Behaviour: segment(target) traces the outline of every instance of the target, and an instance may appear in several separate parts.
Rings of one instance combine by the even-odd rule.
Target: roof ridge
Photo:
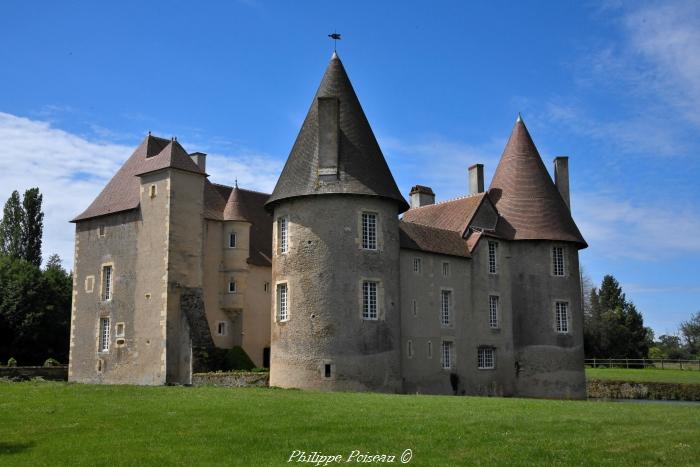
[[[239,185],[238,189],[244,191],[255,193],[256,193],[269,196],[271,194],[269,193],[245,188],[241,188]],[[213,182],[209,182],[213,185],[219,186],[224,188],[228,188],[233,190],[236,187],[227,185],[221,183]]]
[[[485,195],[487,192],[479,192],[481,193],[468,194],[445,200],[422,206],[414,207],[410,210],[415,210],[425,208],[433,207],[444,204],[469,198],[476,197],[480,195]]]

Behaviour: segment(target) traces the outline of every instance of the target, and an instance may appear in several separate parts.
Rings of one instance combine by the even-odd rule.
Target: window
[[[413,272],[417,274],[421,274],[422,266],[421,258],[417,258],[417,257],[413,259]]]
[[[432,341],[428,341],[427,346],[427,358],[431,359],[432,357],[433,352],[432,351]]]
[[[102,277],[102,295],[103,300],[108,301],[112,299],[113,291],[113,278],[112,280],[113,272],[113,268],[110,264],[106,266],[103,266]]]
[[[225,321],[218,321],[217,324],[217,334],[220,336],[226,336],[227,334],[227,322]]]
[[[152,198],[156,197],[157,193],[157,186],[154,184],[152,184],[151,186],[150,184],[149,195]]]
[[[369,250],[377,250],[377,215],[373,213],[362,212],[362,248]]]
[[[278,235],[279,253],[287,253],[289,245],[288,244],[288,221],[286,217],[279,217],[278,220]]]
[[[552,247],[552,274],[555,276],[565,276],[565,271],[564,248],[562,247]]]
[[[556,331],[559,333],[568,333],[569,331],[568,302],[560,301],[555,302],[556,326]]]
[[[362,287],[363,299],[362,318],[365,320],[377,320],[378,318],[377,282],[372,281],[363,281]]]
[[[100,352],[109,352],[110,328],[110,318],[101,318],[100,320],[99,349]]]
[[[495,369],[495,349],[491,347],[479,347],[478,352],[478,369]]]
[[[277,314],[278,320],[282,322],[289,320],[288,297],[288,287],[286,283],[282,283],[277,285]]]
[[[85,292],[88,293],[92,293],[94,289],[95,277],[92,275],[85,277]]]
[[[119,338],[123,338],[125,334],[125,323],[121,322],[116,324],[116,337]]]
[[[441,312],[440,317],[442,326],[449,326],[451,323],[451,296],[452,294],[450,290],[441,290]]]
[[[489,324],[490,328],[494,329],[499,328],[499,296],[491,295],[489,297]]]
[[[497,274],[497,254],[498,242],[488,242],[488,265],[490,274]]]
[[[233,294],[235,294],[237,291],[236,285],[236,281],[232,280],[230,280],[228,284],[228,293]]]
[[[417,315],[417,302],[414,298],[412,301],[412,306],[413,316],[416,317]]]
[[[327,378],[331,378],[332,374],[332,365],[327,363],[324,366],[324,377]]]
[[[408,358],[412,358],[413,356],[413,344],[412,340],[408,340],[407,343],[407,356]]]
[[[441,365],[443,369],[451,369],[453,366],[453,342],[449,341],[442,341],[441,352]]]
[[[264,290],[265,292],[269,292],[269,287],[270,283],[268,282],[264,282]]]
[[[99,225],[98,230],[98,237],[105,237],[106,233],[106,226],[104,225]]]
[[[448,262],[443,262],[442,265],[442,273],[444,277],[449,277],[450,273],[450,263]]]
[[[229,235],[228,247],[231,248],[236,248],[237,244],[237,237],[235,232],[230,232]]]

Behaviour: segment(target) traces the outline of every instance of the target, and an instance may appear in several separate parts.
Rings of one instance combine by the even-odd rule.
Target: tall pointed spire
[[[277,184],[266,206],[268,209],[281,200],[294,197],[325,194],[353,194],[374,196],[392,199],[398,204],[399,212],[404,212],[409,207],[399,190],[364,113],[339,56],[334,52]],[[328,120],[321,122],[320,115],[323,119],[337,114],[337,123],[330,125]],[[337,98],[337,104],[328,100]],[[323,102],[323,112],[318,112]],[[320,122],[324,128],[322,132]]]
[[[507,144],[504,150],[489,189],[489,196],[493,201],[502,218],[499,222],[499,231],[507,238],[518,240],[548,240],[577,242],[582,248],[587,246],[566,205],[545,167],[532,139],[519,113]]]

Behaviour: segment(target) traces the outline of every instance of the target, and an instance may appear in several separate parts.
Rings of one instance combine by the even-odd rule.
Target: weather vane
[[[336,50],[337,40],[341,40],[341,34],[336,32],[332,32],[334,33],[328,34],[328,37],[334,40],[334,53]]]

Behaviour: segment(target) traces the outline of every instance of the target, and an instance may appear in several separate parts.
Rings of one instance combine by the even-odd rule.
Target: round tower
[[[273,292],[270,384],[274,386],[334,390],[368,390],[392,392],[400,391],[399,233],[398,215],[409,207],[398,189],[340,60],[334,53],[282,173],[266,207],[274,216],[272,275]]]

